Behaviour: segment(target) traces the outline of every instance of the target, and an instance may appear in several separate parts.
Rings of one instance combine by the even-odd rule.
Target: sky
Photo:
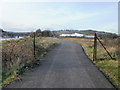
[[[114,33],[118,33],[118,3],[116,2],[2,2],[4,3],[0,4],[0,28],[1,28],[7,31],[20,32],[25,32],[34,31],[39,28],[42,30],[58,30],[63,29],[86,30],[91,29],[101,31],[111,32]]]

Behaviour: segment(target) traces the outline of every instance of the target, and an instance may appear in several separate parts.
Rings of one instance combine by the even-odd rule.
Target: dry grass
[[[22,70],[24,70],[31,66],[37,61],[40,60],[41,57],[43,57],[43,55],[47,53],[47,52],[50,48],[55,46],[57,43],[57,39],[53,38],[46,38],[44,37],[40,38],[36,38],[36,47],[35,47],[36,49],[35,54],[36,52],[36,57],[34,58],[33,50],[34,52],[33,45],[33,38],[26,38],[18,40],[8,40],[2,41],[2,60],[3,74],[2,72],[3,76],[3,83],[5,84],[10,82],[8,81],[12,81],[14,77],[15,78],[18,74],[20,74],[21,69]]]

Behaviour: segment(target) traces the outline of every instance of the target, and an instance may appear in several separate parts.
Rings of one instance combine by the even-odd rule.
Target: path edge
[[[119,90],[119,87],[113,83],[113,80],[108,76],[104,70],[99,67],[94,63],[93,62],[88,56],[87,52],[85,50],[81,44],[79,45],[81,46],[83,51],[92,64],[101,72],[110,83],[116,90]]]

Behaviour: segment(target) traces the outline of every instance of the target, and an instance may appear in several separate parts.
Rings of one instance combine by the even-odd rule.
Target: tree
[[[31,35],[29,36],[33,38],[34,37],[34,33],[32,31],[29,35]]]
[[[118,35],[114,33],[108,33],[104,34],[98,34],[98,36],[102,39],[113,39],[118,38]]]
[[[42,32],[42,36],[47,37],[51,37],[52,35],[51,31],[46,30]]]
[[[37,29],[39,30],[36,30],[36,37],[41,37],[42,35],[41,29]]]

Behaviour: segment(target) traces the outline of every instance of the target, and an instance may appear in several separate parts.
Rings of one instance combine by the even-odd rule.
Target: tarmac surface
[[[113,88],[113,86],[111,84],[105,77],[94,65],[88,58],[80,45],[64,40],[60,40],[61,44],[57,47],[49,52],[47,54],[40,62],[40,64],[38,67],[34,68],[30,71],[26,72],[22,75],[22,80],[14,83],[10,83],[12,84],[8,85],[8,88]]]

